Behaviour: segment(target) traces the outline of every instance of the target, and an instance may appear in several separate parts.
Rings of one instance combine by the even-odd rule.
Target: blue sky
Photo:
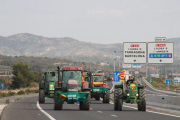
[[[9,36],[14,34],[23,33],[29,33],[42,36],[49,37],[71,37],[81,41],[106,44],[112,43],[135,42],[143,42],[154,41],[155,37],[165,37],[169,38],[180,37],[180,0],[0,0],[0,36]]]

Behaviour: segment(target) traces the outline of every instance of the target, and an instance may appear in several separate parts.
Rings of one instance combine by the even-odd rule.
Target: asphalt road
[[[91,99],[91,106],[90,104],[91,109],[88,111],[83,111],[79,110],[79,104],[66,104],[66,102],[63,106],[63,110],[56,110],[56,112],[53,108],[53,99],[47,98],[45,104],[38,104],[38,97],[29,97],[31,98],[27,98],[19,100],[10,104],[10,105],[6,106],[1,117],[2,120],[42,120],[47,120],[51,119],[62,120],[101,120],[112,120],[110,119],[117,120],[121,119],[124,120],[153,120],[180,120],[180,114],[179,116],[161,112],[157,111],[147,108],[147,112],[139,111],[138,111],[135,104],[132,105],[128,104],[124,104],[123,109],[123,111],[115,111],[113,110],[114,106],[112,102],[109,104],[103,104],[101,100],[100,101],[96,101],[93,99]],[[112,84],[110,82],[109,87],[112,87]]]
[[[145,120],[179,120],[180,116],[174,116],[166,115],[163,113],[155,113],[158,111],[147,110],[146,112],[138,111],[138,110],[134,108],[129,108],[126,104],[126,107],[123,107],[123,111],[114,111],[113,108],[113,103],[109,104],[103,104],[102,101],[96,101],[92,99],[90,107],[91,107],[90,111],[80,111],[79,109],[79,105],[77,104],[66,104],[66,102],[63,106],[63,110],[57,111],[56,112],[53,108],[53,99],[47,98],[45,104],[40,104],[40,108],[37,107],[38,102],[37,104],[38,97],[30,97],[32,98],[27,98],[14,102],[7,106],[3,112],[1,119],[4,120],[50,120],[49,116],[52,119],[61,120],[102,120],[112,120],[110,119],[117,120],[121,119],[124,120],[140,120],[138,119]],[[44,115],[39,109],[43,109]],[[44,114],[48,114],[47,116]]]

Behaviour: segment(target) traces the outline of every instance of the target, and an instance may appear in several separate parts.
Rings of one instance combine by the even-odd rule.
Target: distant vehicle
[[[110,91],[108,85],[108,84],[104,79],[104,73],[92,73],[91,80],[90,89],[91,87],[91,98],[95,98],[96,100],[100,100],[100,96],[103,100],[103,103],[109,103],[110,95]]]
[[[55,82],[58,81],[58,71],[46,71],[44,74],[44,78],[39,84],[39,103],[45,103],[45,97],[51,98],[55,97],[54,96]]]

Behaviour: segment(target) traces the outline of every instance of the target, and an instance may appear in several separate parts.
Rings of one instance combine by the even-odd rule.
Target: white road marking
[[[119,117],[116,115],[112,115],[111,113],[111,116],[115,117]]]
[[[96,112],[103,113],[102,111],[98,111]]]
[[[37,106],[39,110],[43,113],[51,120],[57,120],[54,118],[46,112],[41,108],[38,101],[37,102]]]
[[[146,110],[146,112],[148,112],[158,114],[170,116],[176,117],[180,118],[180,116],[168,114],[159,112],[157,112]],[[127,106],[123,105],[123,107],[128,107],[129,108],[136,109],[138,108]]]

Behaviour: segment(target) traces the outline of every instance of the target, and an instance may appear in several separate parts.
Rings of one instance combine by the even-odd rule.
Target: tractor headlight
[[[135,95],[138,96],[138,94]]]
[[[129,93],[126,95],[129,96]]]

